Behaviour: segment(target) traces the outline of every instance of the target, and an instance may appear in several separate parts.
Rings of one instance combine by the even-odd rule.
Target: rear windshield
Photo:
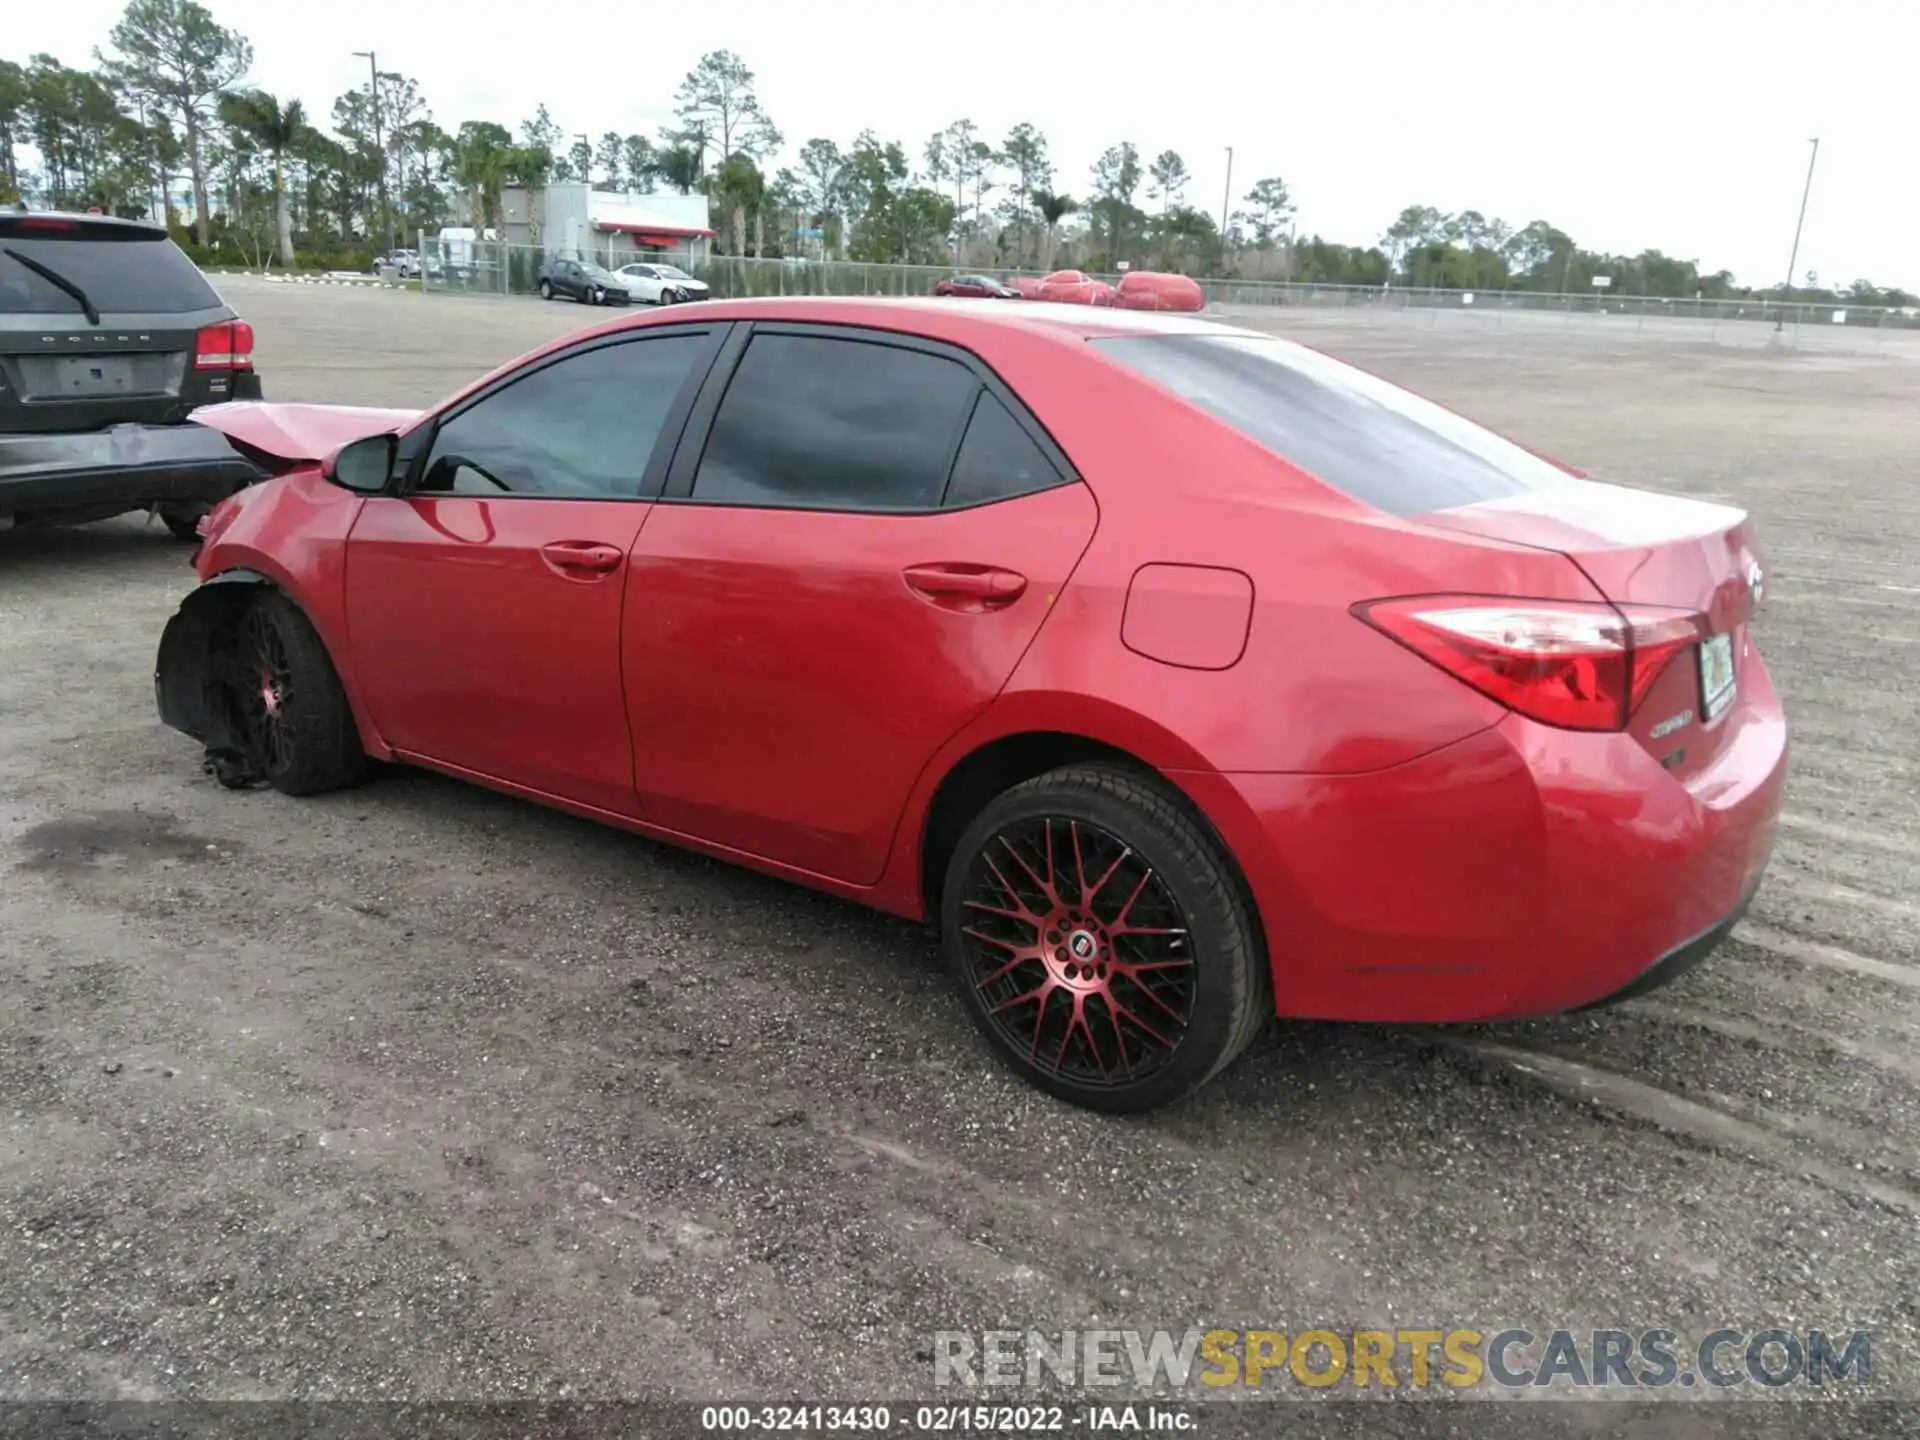
[[[1395,515],[1412,516],[1579,483],[1558,467],[1444,408],[1336,360],[1278,338],[1224,334],[1097,338],[1092,341],[1104,354],[1171,391],[1328,484],[1369,505]]]
[[[54,273],[82,291],[101,314],[176,314],[219,308],[223,302],[191,261],[166,237],[99,227],[63,235],[36,233],[0,223],[0,315],[15,314],[84,316],[84,309],[73,296],[19,260],[21,256]]]

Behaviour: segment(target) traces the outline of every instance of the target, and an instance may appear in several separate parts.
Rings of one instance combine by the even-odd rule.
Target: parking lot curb
[[[412,287],[405,284],[362,275],[330,272],[322,275],[294,275],[261,273],[258,277],[270,283],[330,285],[366,288],[404,289]]]

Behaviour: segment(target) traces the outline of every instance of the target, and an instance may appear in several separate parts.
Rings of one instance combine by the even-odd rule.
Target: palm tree
[[[712,176],[710,199],[722,215],[731,252],[743,256],[747,250],[745,218],[750,209],[758,216],[766,191],[765,178],[750,158],[743,154],[735,154]],[[753,251],[757,259],[762,249],[761,237],[757,232]]]
[[[467,122],[456,141],[453,170],[457,182],[472,195],[474,203],[474,223],[482,228],[493,228],[503,223],[500,219],[502,189],[516,168],[515,153],[508,131],[492,122]]]
[[[1068,195],[1055,193],[1044,190],[1034,190],[1029,194],[1046,227],[1047,246],[1045,262],[1042,268],[1051,272],[1057,236],[1057,229],[1061,220],[1080,209],[1079,203]]]
[[[536,253],[540,251],[542,240],[541,215],[544,191],[552,181],[556,159],[545,145],[514,147],[504,157],[508,177],[522,186],[525,191],[530,244]]]
[[[704,167],[701,151],[690,146],[676,145],[658,153],[657,174],[682,195],[692,194],[701,181]]]
[[[296,146],[307,129],[302,102],[296,98],[283,103],[263,89],[228,93],[221,98],[220,111],[223,121],[248,137],[271,161],[275,199],[275,224],[281,263],[291,266],[294,258],[292,227],[284,179],[286,154]]]

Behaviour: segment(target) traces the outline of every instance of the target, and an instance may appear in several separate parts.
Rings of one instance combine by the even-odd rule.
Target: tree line
[[[1295,200],[1281,176],[1261,177],[1220,215],[1193,202],[1184,158],[1123,141],[1106,148],[1077,188],[1059,175],[1043,131],[1024,121],[997,138],[961,118],[914,147],[868,129],[846,142],[816,135],[792,147],[759,101],[754,71],[733,51],[710,51],[692,68],[674,96],[675,121],[655,134],[572,133],[542,105],[515,129],[489,118],[442,125],[412,78],[383,70],[335,99],[325,117],[248,84],[252,44],[193,0],[132,0],[86,68],[43,54],[0,62],[0,199],[134,216],[163,214],[199,258],[336,264],[449,224],[502,227],[505,189],[584,179],[608,190],[706,195],[719,254],[1003,268],[1114,270],[1120,263],[1206,275],[1332,284],[1586,293],[1602,275],[1614,293],[1693,299],[1782,294],[1650,249],[1632,257],[1591,251],[1543,219],[1517,227],[1479,213],[1409,205],[1375,243],[1363,247],[1297,233]],[[1913,305],[1912,295],[1860,281],[1836,291],[1810,275],[1791,298],[1861,305]],[[193,197],[191,234],[171,202],[183,181]]]

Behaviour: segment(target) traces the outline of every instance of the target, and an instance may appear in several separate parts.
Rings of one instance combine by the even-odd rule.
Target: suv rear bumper
[[[82,433],[0,435],[0,516],[83,509],[118,504],[134,508],[157,502],[180,500],[218,500],[264,477],[259,469],[235,451],[221,432],[191,422],[177,425],[124,424]]]

